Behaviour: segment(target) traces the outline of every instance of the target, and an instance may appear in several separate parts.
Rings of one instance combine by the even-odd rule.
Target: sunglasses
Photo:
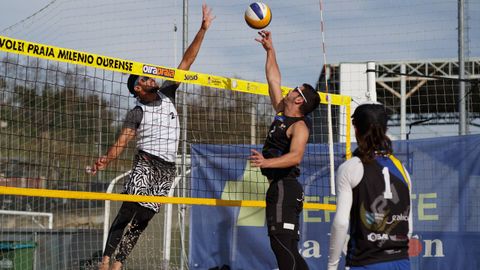
[[[307,102],[308,104],[307,100],[299,86],[296,87],[292,90],[295,91],[299,92],[299,93],[304,100],[306,104]]]
[[[134,86],[136,86],[140,80],[145,81],[146,81],[151,78],[144,76],[139,76],[135,81]]]

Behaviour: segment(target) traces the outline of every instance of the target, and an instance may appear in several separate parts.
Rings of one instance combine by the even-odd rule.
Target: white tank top
[[[175,162],[177,154],[180,130],[177,111],[171,99],[162,93],[158,93],[160,99],[147,105],[137,102],[137,105],[141,107],[143,111],[143,117],[139,127],[137,130],[137,148],[141,150],[157,156],[169,162]]]

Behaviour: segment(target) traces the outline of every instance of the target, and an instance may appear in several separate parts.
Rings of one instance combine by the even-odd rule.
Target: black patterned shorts
[[[139,151],[135,156],[133,163],[133,167],[129,178],[124,185],[124,193],[135,195],[160,196],[167,196],[170,190],[176,174],[176,170],[175,163],[168,162],[154,155],[141,151]],[[158,213],[160,209],[160,203],[138,203],[142,206],[150,209]]]
[[[299,233],[299,229],[300,213],[302,212],[303,208],[304,195],[302,185],[294,178],[289,179],[287,178],[272,181],[266,193],[266,216],[269,236],[276,234],[294,234],[298,239]]]

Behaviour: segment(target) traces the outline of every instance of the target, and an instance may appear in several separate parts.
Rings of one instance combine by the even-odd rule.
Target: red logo
[[[409,257],[416,257],[420,255],[423,249],[421,241],[417,238],[411,238],[409,241],[409,247],[408,251]]]

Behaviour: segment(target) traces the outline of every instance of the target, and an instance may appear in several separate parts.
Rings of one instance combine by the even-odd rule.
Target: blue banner
[[[480,136],[450,137],[409,141],[394,141],[395,155],[404,162],[411,175],[413,186],[412,200],[414,223],[414,239],[412,239],[410,252],[412,269],[480,269],[480,217],[478,210],[478,195],[480,191]],[[235,270],[277,269],[276,262],[270,247],[265,224],[265,212],[262,208],[193,206],[191,212],[189,261],[190,269],[209,269],[226,265]],[[192,196],[197,197],[236,200],[264,200],[268,184],[258,169],[250,167],[247,159],[250,154],[250,146],[228,145],[193,145],[192,150]],[[328,211],[304,210],[302,217],[301,235],[299,245],[300,252],[312,270],[325,269],[327,264],[330,225],[335,213]],[[308,145],[302,165],[302,175],[299,180],[303,184],[307,202],[335,203],[335,197],[330,195],[328,159],[328,148],[324,145]],[[335,159],[336,167],[344,160],[343,155],[339,154]],[[336,153],[343,153],[344,145],[335,145]],[[339,269],[343,269],[343,258]]]

